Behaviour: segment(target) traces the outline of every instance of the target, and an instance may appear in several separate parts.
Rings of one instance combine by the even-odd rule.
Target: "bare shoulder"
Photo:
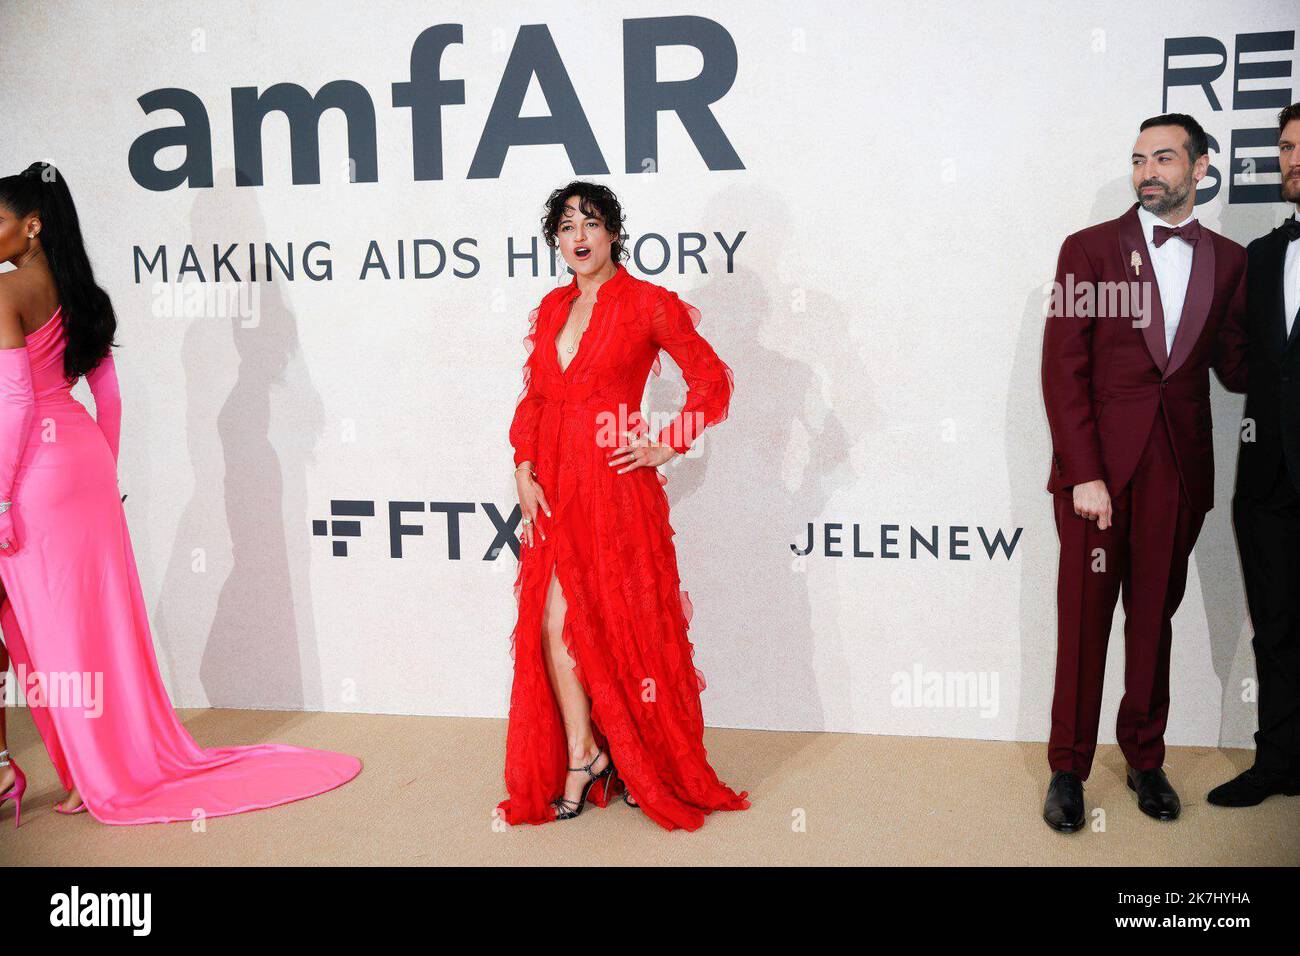
[[[19,285],[21,281],[21,277],[17,269],[0,272],[0,302],[7,302],[11,304],[16,304],[16,299],[19,294]]]
[[[0,348],[24,347],[26,341],[21,318],[20,291],[16,286],[14,272],[0,273]]]
[[[34,283],[32,277],[21,270],[13,269],[0,274],[0,302],[5,303],[9,307],[22,311],[29,309],[33,304],[37,291],[37,287]]]

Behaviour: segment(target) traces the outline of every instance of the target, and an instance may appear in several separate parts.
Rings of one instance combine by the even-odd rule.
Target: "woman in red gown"
[[[664,828],[697,829],[709,811],[748,808],[746,797],[722,784],[706,759],[700,696],[704,687],[687,634],[692,606],[680,587],[667,500],[657,466],[686,451],[704,428],[725,419],[733,387],[732,372],[695,329],[700,314],[671,291],[634,277],[621,264],[622,211],[613,193],[604,186],[577,181],[551,194],[542,227],[549,246],[558,247],[576,278],[546,295],[530,317],[523,390],[510,429],[522,517],[520,564],[515,586],[519,614],[512,637],[515,664],[506,747],[505,778],[509,797],[499,805],[507,823],[538,823],[577,816],[588,799],[602,807],[620,792]],[[658,350],[666,350],[681,369],[689,391],[681,414],[653,437],[638,412],[649,372],[659,373]]]

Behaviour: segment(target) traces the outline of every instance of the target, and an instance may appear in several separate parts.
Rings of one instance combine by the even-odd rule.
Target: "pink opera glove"
[[[12,502],[14,481],[26,447],[30,428],[35,418],[36,403],[29,352],[25,347],[0,349],[0,502]],[[6,509],[0,516],[0,556],[15,553],[19,545],[14,531],[12,507],[1,506]]]
[[[95,419],[111,450],[116,464],[119,454],[121,410],[121,395],[111,350],[93,370],[88,373],[86,378],[95,401],[96,414]]]

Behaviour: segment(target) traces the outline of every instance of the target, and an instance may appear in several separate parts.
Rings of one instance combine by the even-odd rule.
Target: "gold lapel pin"
[[[1135,274],[1140,276],[1140,271],[1143,261],[1138,251],[1134,250],[1131,254],[1130,261],[1131,266],[1135,269]]]

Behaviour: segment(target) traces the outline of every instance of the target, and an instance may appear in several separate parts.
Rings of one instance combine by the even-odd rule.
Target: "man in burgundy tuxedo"
[[[1183,596],[1188,559],[1214,495],[1209,371],[1212,367],[1229,390],[1245,390],[1245,250],[1192,219],[1196,185],[1208,172],[1207,134],[1191,116],[1170,113],[1143,122],[1132,155],[1132,180],[1138,202],[1120,217],[1073,234],[1062,245],[1043,345],[1042,382],[1053,450],[1048,490],[1052,493],[1059,540],[1057,663],[1048,756],[1052,772],[1042,816],[1058,831],[1073,832],[1085,825],[1082,781],[1088,777],[1095,752],[1108,640],[1117,599],[1122,592],[1125,612],[1125,690],[1117,718],[1117,739],[1128,763],[1127,779],[1142,811],[1162,821],[1178,817],[1179,798],[1163,772],[1172,618]]]
[[[1234,807],[1252,806],[1275,794],[1300,795],[1300,343],[1300,164],[1300,106],[1297,102],[1279,114],[1279,163],[1282,198],[1295,207],[1292,218],[1248,246],[1247,327],[1250,340],[1249,381],[1233,511],[1251,621],[1258,682],[1258,726],[1254,766],[1211,791],[1207,798],[1211,804]]]

